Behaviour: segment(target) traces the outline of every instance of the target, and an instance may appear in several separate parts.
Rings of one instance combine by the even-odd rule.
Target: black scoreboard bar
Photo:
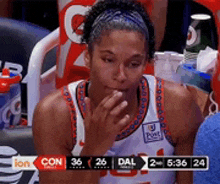
[[[149,157],[148,160],[148,166],[149,170],[208,170],[209,166],[209,160],[207,156],[203,156],[199,157],[200,156],[186,157],[174,156],[172,157]]]
[[[66,160],[66,169],[69,170],[110,170],[114,169],[119,170],[132,170],[130,169],[139,170],[154,170],[166,171],[171,170],[175,171],[180,170],[208,170],[209,166],[209,160],[207,156],[168,156],[164,157],[160,156],[156,157],[148,157],[144,156],[142,157],[67,157]]]

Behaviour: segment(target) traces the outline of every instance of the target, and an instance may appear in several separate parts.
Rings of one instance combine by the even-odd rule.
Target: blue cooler
[[[209,74],[201,72],[196,70],[196,65],[192,63],[186,63],[188,64],[183,64],[178,66],[176,73],[178,74],[180,78],[180,82],[189,85],[196,87],[201,90],[207,93],[209,93],[212,91],[211,84],[211,80],[212,76]]]

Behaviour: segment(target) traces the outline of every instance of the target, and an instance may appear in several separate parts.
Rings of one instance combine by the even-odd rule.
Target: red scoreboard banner
[[[46,156],[41,156],[37,157],[35,161],[34,162],[35,167],[39,170],[58,170],[56,171],[62,170],[66,170],[66,156],[52,155],[48,155]]]

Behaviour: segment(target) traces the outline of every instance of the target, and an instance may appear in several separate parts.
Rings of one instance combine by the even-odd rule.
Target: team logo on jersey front
[[[152,142],[159,141],[163,140],[163,134],[161,129],[160,122],[158,121],[155,122],[145,123],[142,124],[142,128],[143,132],[144,142],[147,143]]]

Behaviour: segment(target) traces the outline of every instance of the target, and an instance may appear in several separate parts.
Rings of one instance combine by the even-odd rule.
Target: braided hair
[[[138,2],[135,0],[100,0],[95,4],[93,5],[91,9],[87,12],[86,17],[84,23],[83,34],[82,39],[82,43],[87,43],[88,45],[88,49],[91,53],[92,52],[94,43],[98,43],[98,41],[100,41],[103,31],[110,30],[123,30],[136,31],[141,33],[145,36],[146,40],[147,45],[148,43],[147,51],[148,57],[150,60],[153,58],[155,50],[154,45],[155,47],[154,34],[154,29],[152,24],[146,11],[142,5]],[[99,23],[98,28],[94,31],[93,25],[97,18],[98,19],[103,13],[104,12],[109,10],[113,10],[117,11],[118,10],[127,12],[128,11],[136,12],[136,14],[138,14],[140,18],[135,20],[137,20],[137,22],[141,19],[144,21],[138,24],[140,25],[138,26],[132,23],[116,22],[118,23],[112,22],[105,22]],[[146,27],[145,31],[140,27]]]

